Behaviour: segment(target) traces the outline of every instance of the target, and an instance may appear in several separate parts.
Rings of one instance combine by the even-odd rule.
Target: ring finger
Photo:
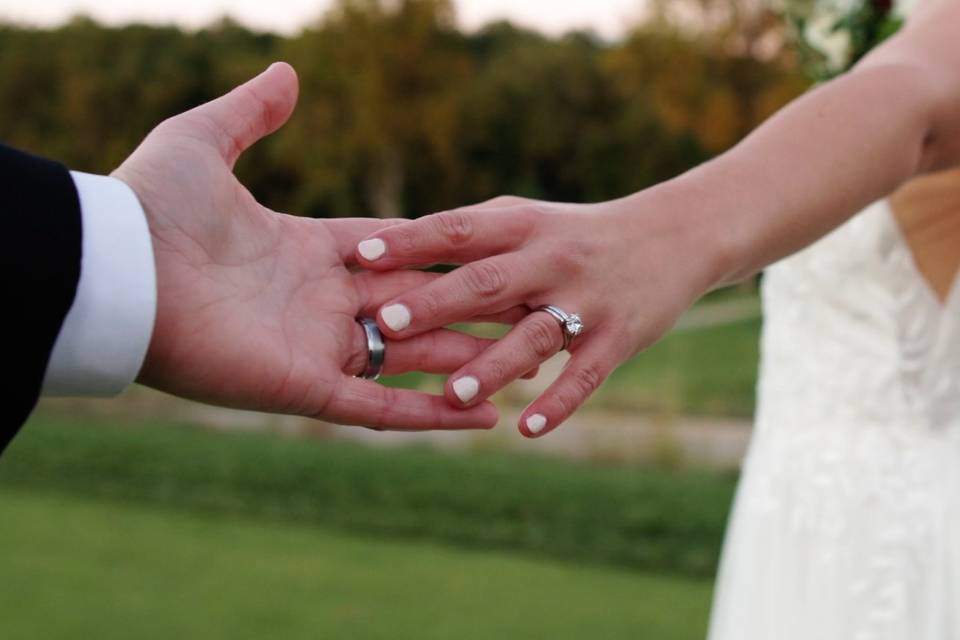
[[[395,341],[384,337],[384,357],[381,373],[385,375],[395,375],[415,371],[440,374],[452,373],[475,358],[496,341],[477,337],[453,330],[441,329],[428,332],[405,341]],[[358,375],[365,370],[370,354],[366,333],[359,323],[355,323],[351,354],[342,371],[349,375]]]

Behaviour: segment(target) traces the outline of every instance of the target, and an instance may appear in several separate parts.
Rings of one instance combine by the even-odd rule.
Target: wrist
[[[151,219],[151,208],[149,205],[149,192],[142,186],[138,173],[130,168],[125,163],[112,171],[109,176],[123,183],[135,196],[142,210],[151,234],[153,230],[153,223]]]
[[[653,240],[662,246],[660,259],[682,260],[688,284],[687,298],[692,302],[709,291],[732,282],[736,263],[738,241],[729,225],[723,225],[707,194],[698,188],[680,184],[674,180],[627,197],[618,202],[618,224],[634,246],[640,246],[646,241]]]
[[[112,172],[110,176],[125,184],[137,200],[143,213],[143,217],[146,223],[147,236],[151,250],[151,257],[154,273],[152,293],[153,297],[154,319],[142,364],[136,376],[136,383],[149,385],[149,373],[155,356],[162,309],[161,289],[160,285],[161,275],[160,257],[157,253],[155,245],[155,221],[151,204],[150,189],[146,187],[139,173],[125,163]]]

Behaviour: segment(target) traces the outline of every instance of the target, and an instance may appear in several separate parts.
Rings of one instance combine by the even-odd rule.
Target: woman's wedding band
[[[385,361],[386,345],[382,333],[374,320],[369,318],[360,318],[356,321],[363,327],[367,342],[367,348],[368,354],[366,368],[358,377],[369,380],[377,380],[383,371]]]
[[[568,313],[553,305],[545,305],[536,309],[547,313],[557,320],[560,325],[563,335],[563,350],[568,349],[573,340],[584,332],[584,325],[580,316],[575,313]]]

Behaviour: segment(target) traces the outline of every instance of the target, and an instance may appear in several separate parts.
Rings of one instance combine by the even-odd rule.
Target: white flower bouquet
[[[895,2],[891,0],[773,0],[790,23],[804,61],[811,74],[819,80],[829,79],[848,70],[875,46],[897,31],[902,24],[907,6],[917,0]]]

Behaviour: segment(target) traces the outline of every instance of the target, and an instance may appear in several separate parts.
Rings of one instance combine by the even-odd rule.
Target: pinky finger
[[[588,344],[581,347],[572,357],[557,380],[536,400],[524,411],[520,418],[519,429],[522,435],[529,438],[539,438],[554,430],[574,413],[599,387],[617,366],[617,358],[611,355],[614,351],[604,343],[600,342],[592,345]]]

